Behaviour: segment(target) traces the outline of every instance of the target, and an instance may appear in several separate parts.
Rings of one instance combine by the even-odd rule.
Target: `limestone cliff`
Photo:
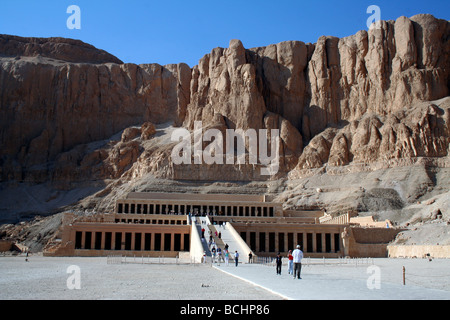
[[[62,39],[29,39],[2,35],[0,39],[0,133],[0,144],[1,180],[31,181],[40,182],[53,179],[55,161],[64,153],[75,149],[87,143],[106,139],[130,126],[149,121],[159,123],[169,121],[181,123],[189,100],[190,68],[185,64],[161,66],[157,64],[140,65],[130,64],[122,64],[120,60],[102,51],[77,41]],[[71,159],[79,164],[79,160]]]
[[[383,21],[380,27],[341,39],[329,36],[320,37],[315,44],[306,44],[300,41],[288,41],[263,47],[245,49],[240,40],[231,40],[228,48],[215,48],[192,68],[184,64],[162,66],[155,64],[138,65],[126,64],[107,53],[79,41],[59,38],[39,39],[0,35],[0,156],[2,181],[31,181],[35,182],[117,178],[125,174],[129,179],[150,173],[162,178],[202,180],[256,180],[262,178],[251,165],[226,167],[204,166],[175,166],[168,160],[171,144],[158,147],[144,139],[128,139],[112,138],[127,128],[149,122],[156,124],[166,123],[193,129],[194,121],[201,120],[204,126],[224,129],[280,129],[281,147],[281,168],[276,178],[301,176],[303,171],[325,165],[336,166],[422,157],[443,158],[448,157],[450,133],[450,115],[448,99],[450,60],[449,23],[429,15],[417,15],[411,18],[401,17],[394,21]]]
[[[328,163],[332,165],[346,165],[353,161],[368,162],[394,158],[429,157],[442,157],[448,155],[450,119],[448,101],[440,105],[419,103],[443,98],[449,95],[450,47],[448,22],[428,15],[418,15],[411,18],[401,17],[394,21],[383,21],[379,29],[359,32],[352,36],[341,39],[323,36],[314,44],[305,44],[299,41],[290,41],[264,47],[245,50],[241,42],[233,39],[227,49],[217,48],[201,59],[198,66],[193,69],[190,100],[185,125],[192,128],[193,120],[201,120],[212,125],[223,122],[229,127],[252,128],[267,127],[267,119],[275,115],[290,122],[283,140],[284,152],[296,155],[301,154],[297,168],[316,168]],[[285,161],[287,171],[291,170],[294,161]]]

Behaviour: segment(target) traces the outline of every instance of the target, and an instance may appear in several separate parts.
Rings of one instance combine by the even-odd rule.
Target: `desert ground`
[[[276,275],[275,268],[272,264],[249,264],[245,261],[237,266],[221,264],[176,264],[173,259],[156,259],[127,258],[126,263],[113,263],[105,257],[82,258],[78,257],[44,257],[40,255],[0,257],[0,299],[7,300],[193,300],[380,300],[450,300],[450,260],[446,259],[370,259],[303,259],[302,279],[293,279],[284,264],[281,275]],[[77,267],[79,278],[79,288],[76,287],[75,273],[72,265]],[[405,284],[403,284],[403,266],[405,270]]]

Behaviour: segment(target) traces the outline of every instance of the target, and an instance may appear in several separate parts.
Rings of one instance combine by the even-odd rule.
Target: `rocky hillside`
[[[3,220],[22,220],[25,213],[54,213],[73,205],[82,210],[109,211],[114,200],[124,193],[135,190],[268,193],[289,207],[325,207],[335,215],[347,210],[361,214],[374,212],[383,217],[390,214],[400,223],[418,222],[417,215],[429,215],[423,207],[411,207],[430,200],[443,215],[443,220],[450,218],[449,198],[450,88],[450,23],[422,13],[411,18],[400,17],[395,21],[383,21],[380,28],[363,31],[342,39],[330,36],[321,36],[315,44],[289,41],[262,47],[246,49],[240,40],[231,40],[228,48],[215,48],[191,68],[185,64],[161,66],[157,64],[125,64],[113,56],[80,41],[59,38],[39,39],[0,35],[0,192],[1,196],[0,211]],[[173,144],[169,134],[179,126],[193,130],[195,121],[202,121],[203,128],[230,129],[280,129],[281,168],[275,177],[262,176],[256,165],[175,165],[169,160]]]

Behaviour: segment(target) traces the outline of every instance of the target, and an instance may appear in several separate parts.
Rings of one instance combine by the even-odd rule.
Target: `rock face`
[[[263,47],[245,49],[240,40],[231,40],[228,48],[216,48],[202,58],[192,69],[185,64],[161,66],[156,64],[141,65],[125,64],[109,54],[78,41],[55,38],[39,40],[0,35],[0,147],[1,179],[38,182],[70,178],[69,168],[104,166],[96,178],[116,178],[125,173],[130,177],[147,173],[161,174],[164,178],[219,180],[235,179],[250,180],[261,178],[251,165],[222,170],[215,166],[197,166],[175,167],[170,163],[168,146],[159,148],[150,143],[153,132],[150,124],[138,129],[127,129],[120,141],[94,151],[86,145],[107,139],[127,128],[149,122],[155,124],[168,123],[193,130],[195,121],[202,121],[204,128],[231,129],[279,129],[281,141],[279,177],[301,175],[302,171],[323,166],[344,166],[352,164],[424,157],[443,158],[448,156],[450,133],[449,93],[450,51],[450,23],[428,15],[417,15],[410,18],[401,17],[394,21],[382,21],[380,28],[363,31],[347,38],[320,37],[315,44],[306,44],[300,41],[288,41]],[[86,170],[78,171],[82,180]]]
[[[67,152],[83,144],[106,139],[132,125],[139,125],[147,121],[158,123],[169,121],[180,124],[184,117],[186,106],[189,101],[190,68],[185,64],[162,66],[155,64],[142,65],[120,64],[120,60],[94,48],[73,40],[50,39],[46,41],[38,39],[29,41],[25,39],[16,37],[2,36],[0,43],[0,86],[2,90],[0,94],[0,144],[1,180],[34,181],[38,182],[52,179],[54,162],[62,153]],[[80,60],[76,63],[70,63],[80,55]],[[53,60],[57,58],[67,61]],[[72,56],[66,57],[71,52]]]
[[[9,56],[13,57],[22,56],[32,57],[36,56],[40,56],[63,61],[77,63],[96,63],[94,64],[111,63],[122,64],[123,62],[105,51],[96,48],[79,40],[60,38],[26,38],[8,35],[0,35],[0,47],[2,56]]]
[[[449,95],[450,47],[449,36],[450,24],[444,20],[439,20],[429,15],[418,15],[411,18],[401,17],[394,21],[383,21],[380,28],[363,31],[347,38],[322,37],[314,44],[305,44],[299,41],[290,41],[264,47],[245,50],[239,40],[232,40],[228,49],[217,48],[203,57],[193,70],[191,86],[191,97],[184,125],[189,128],[193,128],[193,121],[199,120],[212,126],[220,126],[223,122],[229,128],[281,128],[282,148],[280,153],[285,171],[290,171],[295,166],[300,155],[296,169],[316,168],[326,164],[337,166],[347,165],[353,161],[364,162],[417,157],[443,157],[448,155],[449,137],[449,101],[442,101],[439,105],[420,102],[440,99]],[[280,120],[274,121],[275,116]]]
[[[403,162],[423,157],[427,158],[444,159],[449,155],[450,125],[450,98],[448,97],[437,101],[417,103],[411,109],[402,109],[391,114],[383,115],[368,114],[341,127],[329,128],[318,134],[312,139],[300,157],[296,169],[291,173],[293,178],[304,170],[321,167],[325,164],[332,167],[342,166],[352,164],[367,164],[385,161],[390,162],[390,166],[399,165]],[[444,160],[442,164],[449,162]]]

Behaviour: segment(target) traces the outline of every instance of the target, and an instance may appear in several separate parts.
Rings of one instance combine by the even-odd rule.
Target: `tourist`
[[[206,263],[206,251],[204,251],[203,254],[203,263]]]
[[[224,256],[225,258],[225,263],[228,267],[229,261],[229,254],[228,250],[225,250]]]
[[[281,275],[282,259],[282,258],[280,254],[280,252],[278,252],[276,258],[276,271],[277,275]]]
[[[252,257],[252,252],[249,252],[248,256],[249,260],[248,263],[252,263],[252,259],[253,255]]]
[[[214,263],[215,262],[216,250],[214,245],[211,251],[212,251],[212,262]]]
[[[293,255],[294,271],[294,275],[293,277],[295,280],[296,276],[298,279],[301,279],[301,261],[303,257],[303,253],[300,249],[300,245],[297,245],[297,248],[294,250]]]
[[[236,250],[235,253],[235,266],[237,267],[238,266],[238,262],[239,254]]]
[[[289,250],[288,255],[288,274],[293,274],[293,261],[292,250]]]

